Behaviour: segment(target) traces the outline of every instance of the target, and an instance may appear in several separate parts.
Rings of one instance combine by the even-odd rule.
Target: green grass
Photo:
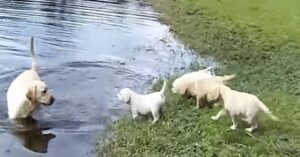
[[[279,156],[300,156],[300,46],[300,1],[294,0],[245,0],[241,1],[233,0],[150,0],[154,7],[162,13],[162,19],[171,26],[171,30],[175,32],[182,41],[201,54],[215,57],[223,66],[217,73],[222,74],[236,73],[238,77],[229,83],[230,87],[237,90],[252,93],[258,96],[283,122],[274,122],[264,115],[260,116],[261,128],[251,135],[245,133],[243,122],[237,131],[228,131],[231,122],[228,117],[217,122],[211,121],[210,116],[215,114],[219,109],[203,109],[199,110],[193,109],[194,103],[169,92],[163,119],[153,126],[147,118],[134,121],[129,118],[122,119],[112,126],[114,135],[110,142],[99,146],[99,156],[206,156],[226,156],[230,157],[235,156]],[[154,85],[155,90],[162,84],[158,83]]]

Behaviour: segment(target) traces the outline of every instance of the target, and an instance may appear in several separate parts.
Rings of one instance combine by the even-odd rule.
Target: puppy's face
[[[171,89],[174,94],[177,94],[175,93],[182,95],[184,95],[186,93],[186,89],[184,84],[185,84],[181,78],[179,78],[175,80],[172,85],[172,89]]]
[[[207,93],[206,98],[208,102],[217,101],[221,98],[220,91],[220,89],[216,88],[208,92],[208,95]]]
[[[172,90],[171,88],[172,93],[175,93],[173,94],[177,93],[177,84],[176,80],[175,80],[172,85]]]
[[[128,103],[130,100],[130,89],[126,88],[123,89],[119,92],[117,96],[119,101],[120,101],[124,103]]]
[[[40,81],[35,81],[28,90],[27,95],[26,95],[29,100],[34,104],[41,104],[47,106],[48,106],[52,105],[55,99],[50,93],[48,90],[47,86],[44,82]]]
[[[172,90],[173,93],[175,94],[176,93],[180,95],[185,95],[187,90],[187,84],[185,82],[181,81],[182,82],[177,82],[173,83]]]

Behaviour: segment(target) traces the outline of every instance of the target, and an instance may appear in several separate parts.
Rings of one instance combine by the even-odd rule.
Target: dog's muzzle
[[[52,95],[49,102],[44,104],[46,106],[51,106],[55,100],[55,99]]]

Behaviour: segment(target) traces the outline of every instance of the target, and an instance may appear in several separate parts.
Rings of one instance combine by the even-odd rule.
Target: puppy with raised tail
[[[50,106],[54,101],[54,97],[50,93],[47,88],[47,84],[40,79],[38,72],[38,67],[35,59],[34,46],[34,40],[35,39],[31,38],[30,45],[32,61],[32,66],[30,70],[27,70],[20,74],[10,85],[7,92],[8,115],[10,119],[17,119],[30,117],[34,111],[36,111],[40,105]]]
[[[196,97],[196,108],[199,108],[205,104],[205,102],[203,102],[205,99],[205,97],[207,94],[212,85],[217,84],[226,84],[226,81],[228,81],[236,77],[235,73],[234,75],[214,76],[208,78],[204,78],[196,80],[186,82],[182,83],[180,87],[176,89],[177,93],[180,95],[186,95]],[[202,100],[202,104],[201,102]]]
[[[172,92],[174,93],[178,93],[181,88],[185,88],[184,87],[187,83],[192,82],[198,80],[210,78],[214,77],[215,75],[212,67],[208,67],[205,69],[203,69],[196,71],[188,73],[185,74],[179,77],[175,80],[174,81],[172,85]]]
[[[154,92],[146,95],[142,95],[135,92],[128,88],[125,88],[120,91],[117,96],[119,100],[131,106],[131,110],[133,119],[137,118],[138,114],[145,115],[146,115],[150,113],[152,114],[153,118],[152,124],[156,123],[159,119],[161,115],[162,107],[164,105],[165,101],[165,95],[167,82],[165,80],[160,91],[158,92]]]
[[[217,115],[210,117],[214,120],[217,120],[226,115],[227,111],[230,115],[232,120],[232,125],[230,128],[233,130],[235,130],[237,126],[235,119],[238,117],[240,117],[251,125],[251,127],[244,129],[248,132],[251,132],[258,128],[258,119],[257,117],[260,110],[267,114],[270,118],[274,120],[279,121],[279,119],[271,113],[264,103],[259,100],[255,95],[247,93],[237,91],[233,90],[226,86],[224,85],[216,84],[213,86],[211,86],[211,90],[208,93],[206,97],[208,101],[222,101],[224,105],[223,109],[219,111]]]

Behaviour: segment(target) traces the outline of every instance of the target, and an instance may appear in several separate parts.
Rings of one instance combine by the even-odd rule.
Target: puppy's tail
[[[211,75],[215,76],[214,68],[211,66],[210,66],[205,69],[203,70],[206,72],[210,72],[211,74]]]
[[[34,48],[34,39],[35,38],[31,37],[30,42],[30,49],[32,60],[32,70],[36,71],[37,73],[38,69],[37,62],[36,63]]]
[[[272,120],[276,121],[280,121],[279,118],[278,118],[274,115],[272,114],[270,110],[266,107],[266,105],[259,100],[257,98],[257,102],[260,109],[269,116]]]
[[[227,84],[227,81],[232,79],[236,77],[236,74],[232,74],[232,75],[216,76],[214,77],[218,80],[217,81],[223,84]]]
[[[222,80],[225,81],[231,80],[232,79],[236,77],[236,74],[231,74],[233,75],[226,75],[222,76]]]
[[[161,95],[164,96],[166,91],[167,81],[165,79],[162,87],[160,91]]]

